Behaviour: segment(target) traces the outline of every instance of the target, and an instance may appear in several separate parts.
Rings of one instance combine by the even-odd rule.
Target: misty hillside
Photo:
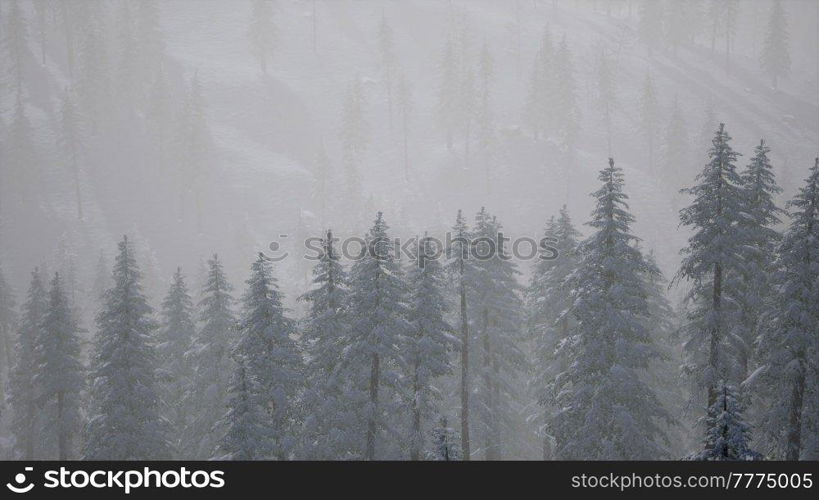
[[[147,138],[146,108],[138,109],[89,155],[92,164],[81,173],[87,213],[81,224],[74,217],[70,191],[50,174],[43,179],[47,194],[38,204],[40,219],[30,221],[4,216],[4,259],[15,284],[25,280],[25,269],[60,258],[46,242],[58,237],[79,256],[75,264],[88,273],[95,265],[99,249],[94,243],[130,232],[155,254],[158,275],[164,276],[179,263],[220,251],[237,274],[243,272],[245,259],[281,234],[316,233],[326,227],[360,232],[372,219],[375,207],[384,210],[391,224],[410,232],[439,231],[450,225],[458,207],[470,213],[485,205],[495,211],[511,233],[539,234],[547,217],[564,204],[580,219],[590,211],[594,177],[609,155],[597,92],[600,54],[608,57],[613,85],[611,154],[626,172],[631,203],[637,219],[636,233],[656,252],[666,273],[672,273],[686,234],[671,229],[684,200],[675,191],[691,182],[705,160],[702,133],[723,120],[744,154],[762,137],[772,146],[774,163],[787,197],[798,183],[819,142],[816,53],[800,49],[816,45],[816,8],[808,2],[786,2],[791,25],[794,71],[775,91],[759,69],[758,52],[768,10],[760,2],[741,5],[732,53],[726,58],[721,35],[712,54],[705,11],[691,31],[695,44],[681,43],[675,54],[662,43],[651,51],[639,35],[639,2],[562,2],[276,2],[273,8],[274,38],[266,75],[262,73],[250,40],[251,4],[176,1],[159,3],[158,38],[163,45],[171,108],[183,95],[186,80],[198,76],[213,143],[211,167],[199,185],[205,229],[180,228],[180,214],[168,213],[173,189],[155,185],[165,176],[154,169],[155,159],[144,153]],[[463,38],[459,64],[476,66],[484,44],[492,55],[494,68],[490,92],[494,137],[492,157],[487,161],[476,143],[467,159],[463,131],[457,131],[449,150],[435,121],[446,39]],[[555,46],[565,39],[570,52],[579,117],[575,157],[570,166],[558,137],[534,140],[524,118],[534,59],[546,28]],[[69,83],[67,56],[57,18],[47,21],[45,63],[40,60],[35,9],[21,1],[31,32],[26,49],[26,108],[44,154],[46,171],[53,170],[60,97]],[[316,192],[316,152],[323,143],[329,160],[329,183],[341,183],[344,179],[339,138],[343,101],[356,79],[363,88],[368,139],[360,168],[363,200],[353,202],[361,216],[320,207]],[[398,103],[393,103],[391,126],[378,33],[383,19],[393,32],[392,80],[403,74],[412,93],[408,129],[409,180],[404,179],[403,138]],[[674,99],[682,111],[690,154],[685,165],[664,164],[661,145]],[[646,74],[654,81],[657,102],[655,172],[649,171],[646,141],[641,131],[640,100]],[[106,23],[108,66],[114,70],[122,34],[116,27],[123,14],[116,3],[104,5],[89,23]],[[14,96],[4,91],[3,127],[12,120]],[[151,88],[155,75],[140,75],[142,87]],[[713,111],[713,124],[706,123],[709,106]],[[125,176],[113,176],[113,163]]]

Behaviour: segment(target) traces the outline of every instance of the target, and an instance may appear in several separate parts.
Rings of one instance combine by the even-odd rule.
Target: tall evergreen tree
[[[468,295],[473,269],[470,256],[471,238],[465,218],[459,209],[452,231],[452,240],[447,249],[447,257],[449,261],[446,267],[450,280],[453,284],[458,296],[460,347],[460,427],[461,447],[464,460],[470,460],[471,454],[470,431],[470,403],[471,385],[470,374],[471,370],[470,359],[470,345]]]
[[[787,460],[816,459],[819,448],[817,433],[819,426],[819,378],[815,364],[819,349],[819,249],[819,159],[817,158],[804,185],[788,205],[791,222],[778,248],[774,294],[775,300],[771,309],[771,321],[766,325],[759,343],[758,351],[765,379],[766,406],[763,413],[763,427],[773,455]]]
[[[268,259],[260,254],[251,267],[251,275],[247,282],[248,287],[242,299],[243,307],[239,327],[239,339],[233,354],[238,365],[231,387],[231,397],[225,423],[227,433],[222,445],[223,450],[230,458],[252,460],[270,458],[282,460],[291,458],[296,444],[293,434],[297,416],[297,397],[301,386],[302,360],[293,336],[294,322],[286,316],[281,294]]]
[[[25,460],[40,458],[38,447],[37,418],[37,396],[39,392],[35,380],[36,369],[39,363],[36,347],[37,339],[42,337],[42,330],[48,307],[48,294],[42,281],[40,271],[36,268],[32,274],[26,301],[23,305],[22,315],[13,352],[14,362],[9,375],[8,402],[11,412],[10,427],[14,438],[13,457]]]
[[[400,435],[399,422],[397,416],[399,408],[403,403],[403,379],[400,375],[406,363],[399,346],[404,345],[409,326],[406,317],[406,286],[403,280],[399,262],[395,257],[393,244],[388,235],[388,227],[380,211],[366,237],[366,251],[361,259],[356,260],[351,268],[350,289],[351,323],[348,344],[345,348],[343,362],[349,377],[353,378],[359,389],[366,392],[368,396],[364,414],[366,424],[363,458],[370,460],[397,455],[397,450],[391,449],[385,435]]]
[[[665,454],[663,433],[658,423],[667,416],[653,389],[644,380],[650,361],[659,355],[648,325],[648,286],[645,279],[646,274],[653,271],[635,245],[638,240],[629,230],[634,218],[628,211],[622,171],[609,158],[609,166],[600,172],[599,179],[603,185],[594,194],[597,203],[588,225],[596,231],[580,245],[580,259],[577,270],[569,277],[569,285],[573,292],[572,316],[578,321],[572,332],[572,344],[567,371],[559,375],[557,429],[560,457],[572,459],[657,459]]]
[[[775,255],[780,236],[774,227],[780,223],[779,215],[783,212],[776,205],[774,199],[781,191],[776,182],[772,166],[768,157],[770,149],[762,139],[749,163],[740,176],[743,192],[743,217],[740,223],[744,229],[745,244],[739,250],[743,263],[743,270],[740,287],[740,302],[741,326],[737,340],[738,375],[742,381],[750,374],[754,345],[759,334],[764,314],[768,310],[772,296],[770,292],[773,284],[773,268],[771,256]]]
[[[168,437],[168,425],[161,415],[159,392],[156,383],[157,363],[153,338],[156,327],[150,307],[140,285],[141,275],[136,262],[132,244],[125,236],[118,246],[118,251],[113,270],[113,286],[105,292],[102,309],[97,316],[97,330],[91,367],[91,398],[88,424],[85,429],[83,458],[93,460],[141,460],[170,458],[171,448]]]
[[[273,47],[276,37],[276,28],[273,21],[273,2],[270,0],[254,0],[252,4],[252,11],[249,31],[248,35],[251,42],[254,54],[258,58],[263,74],[267,75],[267,64],[272,55]]]
[[[304,428],[304,454],[307,459],[344,459],[360,457],[364,449],[354,427],[363,423],[358,418],[358,408],[366,402],[366,395],[343,376],[341,363],[348,340],[349,318],[349,299],[348,278],[335,247],[332,232],[328,231],[326,237],[321,240],[322,252],[313,272],[313,288],[299,298],[309,304],[309,309],[303,329],[302,341],[308,358],[307,373],[307,388],[304,395],[304,405],[307,412]]]
[[[191,413],[183,441],[183,456],[190,459],[206,460],[212,457],[224,432],[220,425],[228,400],[228,390],[229,380],[226,374],[235,372],[231,354],[235,339],[236,321],[233,310],[234,298],[230,295],[233,289],[226,276],[221,262],[216,254],[208,262],[207,276],[198,305],[200,327],[186,356],[189,364],[193,369],[193,386],[187,393],[188,401],[184,405]]]
[[[162,303],[161,318],[157,349],[158,367],[157,374],[164,415],[171,427],[171,439],[174,446],[174,452],[179,453],[185,443],[181,440],[188,425],[188,421],[197,409],[187,407],[187,394],[192,388],[192,379],[193,367],[190,363],[190,358],[186,356],[191,346],[195,333],[195,326],[193,318],[193,305],[181,268],[177,268],[173,276],[169,291]]]
[[[443,292],[444,288],[444,271],[439,260],[442,249],[436,247],[431,239],[425,236],[420,242],[414,265],[409,274],[410,295],[408,317],[410,328],[406,341],[406,351],[404,356],[411,374],[411,407],[412,419],[410,443],[410,459],[420,461],[427,446],[425,437],[428,433],[429,421],[439,413],[437,406],[442,396],[435,386],[436,379],[451,373],[449,350],[456,345],[457,339],[451,334],[452,329],[445,319],[447,307]]]
[[[556,402],[556,376],[567,369],[568,349],[571,321],[570,309],[571,303],[571,293],[565,280],[575,271],[578,260],[578,239],[581,235],[573,226],[567,208],[563,206],[557,219],[551,218],[545,229],[543,242],[553,245],[558,254],[552,258],[539,260],[534,269],[527,292],[528,324],[534,347],[533,372],[531,388],[541,411],[533,418],[539,425],[538,432],[543,444],[543,459],[553,459],[554,453],[552,442],[555,438],[554,418],[558,409]]]
[[[707,388],[707,407],[711,407],[716,399],[716,383],[723,379],[731,380],[737,376],[734,352],[730,345],[737,319],[738,289],[743,263],[740,252],[746,234],[739,222],[742,217],[743,195],[740,176],[736,171],[735,163],[739,154],[733,151],[729,143],[731,138],[721,123],[713,138],[708,163],[696,179],[699,184],[681,191],[694,197],[691,205],[682,209],[680,213],[681,224],[693,229],[694,233],[689,239],[687,247],[682,250],[683,261],[674,281],[687,280],[693,285],[685,297],[690,307],[686,328],[688,335],[686,346],[688,360],[685,368],[696,388]]]
[[[791,67],[791,62],[789,48],[789,37],[787,20],[783,6],[779,0],[775,0],[772,5],[763,47],[760,58],[760,62],[763,70],[771,79],[773,87],[777,89],[779,79],[789,75]]]
[[[474,265],[474,277],[471,283],[470,297],[471,339],[479,356],[476,372],[475,391],[477,412],[475,421],[477,432],[482,438],[485,458],[489,460],[501,459],[504,455],[504,446],[508,452],[516,445],[518,419],[522,417],[521,394],[520,388],[525,370],[525,356],[520,348],[524,318],[523,306],[520,294],[521,288],[517,281],[518,270],[516,264],[509,258],[508,249],[499,238],[502,233],[502,225],[483,208],[476,215],[472,238]]]
[[[48,309],[45,315],[35,346],[37,363],[34,381],[37,388],[39,418],[42,428],[39,438],[43,444],[44,458],[64,460],[75,458],[82,428],[81,395],[85,385],[84,370],[81,360],[80,329],[62,284],[61,276],[56,272],[49,293]]]

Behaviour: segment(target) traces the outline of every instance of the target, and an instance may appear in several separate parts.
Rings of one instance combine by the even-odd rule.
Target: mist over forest
[[[819,459],[819,2],[808,0],[410,0],[406,1],[294,0],[0,0],[0,459],[451,459],[696,460]],[[470,254],[507,248],[492,244],[501,233],[509,243],[535,241],[537,256],[481,259]],[[307,239],[318,256],[305,260]],[[394,255],[410,239],[412,252]]]

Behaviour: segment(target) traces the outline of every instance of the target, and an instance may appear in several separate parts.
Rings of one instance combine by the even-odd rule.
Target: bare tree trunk
[[[463,280],[463,261],[460,265],[461,276],[460,295],[461,341],[462,339],[461,356],[461,439],[463,458],[466,461],[470,460],[469,406],[469,329],[468,324],[466,292]]]
[[[786,453],[785,460],[798,461],[801,453],[801,435],[803,404],[805,384],[805,367],[803,366],[793,384],[792,389],[791,404],[789,410],[789,420],[787,434]]]
[[[416,461],[420,460],[421,428],[420,388],[419,375],[419,364],[417,361],[414,367],[413,382],[413,400],[412,404],[413,424],[412,423],[413,435],[411,445],[411,460]]]
[[[710,333],[709,360],[709,368],[714,376],[709,384],[708,391],[708,407],[710,408],[716,400],[716,387],[718,382],[717,377],[720,371],[719,366],[719,347],[720,325],[721,302],[722,286],[722,268],[721,264],[717,262],[714,266],[713,305],[714,320],[716,323],[712,328]]]
[[[370,412],[368,420],[368,424],[366,450],[366,460],[375,460],[375,443],[377,428],[376,420],[378,411],[378,397],[380,372],[380,360],[378,354],[373,353],[371,363],[371,372],[369,392],[370,404]]]
[[[57,395],[57,412],[58,430],[59,434],[58,436],[59,460],[67,460],[67,453],[68,441],[66,433],[67,431],[63,427],[64,401],[64,395],[62,391],[59,391]]]

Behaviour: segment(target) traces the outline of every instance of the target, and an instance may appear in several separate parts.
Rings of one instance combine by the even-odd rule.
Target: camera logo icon
[[[34,483],[25,484],[27,480],[25,473],[17,473],[14,478],[15,484],[11,483],[7,483],[6,485],[8,489],[15,493],[26,493],[30,491],[35,487]],[[24,471],[29,472],[33,471],[33,467],[25,467]]]

